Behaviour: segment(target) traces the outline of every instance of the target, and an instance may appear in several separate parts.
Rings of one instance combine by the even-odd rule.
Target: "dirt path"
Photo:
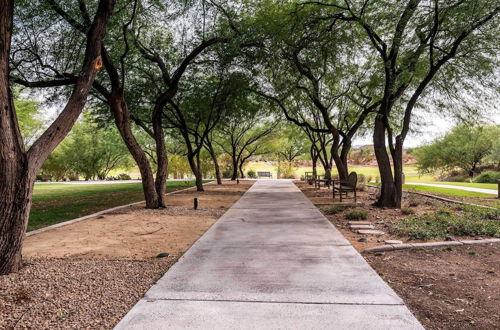
[[[200,236],[247,190],[251,183],[242,183],[238,185],[231,182],[226,182],[221,187],[213,184],[206,185],[206,192],[198,192],[191,190],[168,196],[168,208],[161,210],[148,210],[141,204],[76,223],[37,234],[27,238],[23,250],[23,256],[28,257],[55,257],[116,258],[142,259],[153,257],[160,253],[168,253],[172,255],[178,255],[184,251]],[[199,210],[193,210],[193,200],[196,196],[199,201]]]

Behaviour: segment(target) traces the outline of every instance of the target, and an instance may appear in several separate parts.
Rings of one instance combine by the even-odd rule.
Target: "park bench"
[[[272,173],[270,172],[257,172],[258,179],[259,178],[263,177],[272,178]]]
[[[304,176],[304,180],[309,184],[312,185],[314,181],[314,177],[313,172],[305,172]]]
[[[356,204],[357,198],[356,192],[357,180],[358,180],[356,172],[351,172],[348,177],[346,181],[339,180],[338,183],[338,187],[335,183],[336,180],[333,180],[332,188],[333,192],[333,199],[335,199],[335,192],[338,191],[340,196],[340,202],[342,202],[342,197],[345,192],[345,197],[348,198],[348,193],[353,191],[354,195],[354,201]]]
[[[331,179],[329,179],[325,178],[325,175],[317,175],[315,179],[314,178],[315,188],[320,189],[322,184],[329,189],[330,189],[331,181]]]

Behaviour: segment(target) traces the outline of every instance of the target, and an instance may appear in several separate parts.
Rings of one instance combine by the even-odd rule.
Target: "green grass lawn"
[[[423,186],[417,185],[405,184],[402,188],[424,192],[435,193],[452,196],[461,197],[495,197],[494,195],[482,193],[463,190],[450,188],[445,188],[429,186]]]
[[[144,200],[141,183],[92,184],[47,184],[42,183],[34,185],[33,202],[28,224],[28,231],[34,230],[61,222],[90,214],[113,207]],[[194,181],[171,181],[167,183],[167,191],[169,192],[189,187],[194,186]]]

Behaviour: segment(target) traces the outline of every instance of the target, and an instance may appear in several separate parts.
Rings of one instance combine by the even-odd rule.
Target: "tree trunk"
[[[208,150],[214,164],[215,173],[217,182],[218,185],[222,184],[222,178],[218,161],[217,156],[210,141],[207,141],[207,150]]]
[[[131,123],[129,111],[122,92],[117,91],[111,96],[110,107],[115,118],[115,123],[122,138],[138,167],[141,175],[143,191],[146,203],[146,208],[155,209],[162,206],[162,201],[157,192],[152,169],[145,153],[135,138],[131,128]],[[161,169],[160,164],[157,168]]]
[[[188,161],[194,176],[195,176],[195,180],[197,189],[197,191],[204,191],[202,175],[197,165],[195,160],[195,156],[191,153],[188,153]]]
[[[31,207],[33,187],[37,172],[50,154],[64,138],[72,128],[86,103],[88,94],[102,62],[100,57],[101,43],[106,31],[106,26],[113,9],[114,2],[110,0],[101,0],[91,26],[87,34],[87,40],[83,65],[71,94],[63,110],[53,122],[32,145],[26,153],[18,123],[9,85],[9,58],[13,20],[14,0],[0,1],[0,156],[0,275],[8,274],[19,270],[22,265],[22,247]]]
[[[386,136],[385,131],[386,131],[382,116],[378,115],[375,120],[374,133],[373,135],[374,149],[381,179],[380,195],[375,205],[381,207],[398,207],[399,204],[396,187],[392,172],[390,159],[386,147]]]
[[[236,156],[234,155],[232,155],[232,169],[233,171],[231,179],[233,181],[237,179],[238,177],[238,160]]]
[[[8,274],[12,272],[17,272],[22,266],[22,258],[21,254],[24,237],[28,221],[31,204],[31,199],[35,175],[28,172],[28,165],[26,154],[9,150],[7,142],[0,144],[0,154],[1,158],[0,165],[0,194],[1,198],[0,217],[1,232],[0,247],[0,275]],[[4,126],[0,124],[0,131],[4,133]],[[1,133],[0,138],[4,142],[5,135]]]
[[[243,169],[244,161],[241,161],[238,167],[239,169],[240,174],[240,178],[245,178],[245,175]]]
[[[168,158],[165,145],[165,138],[163,130],[161,116],[162,112],[160,107],[160,109],[155,109],[152,117],[154,137],[155,137],[156,150],[157,160],[157,171],[155,181],[155,186],[156,194],[158,199],[157,208],[166,208],[166,202],[165,200],[166,196],[166,182],[168,171]]]

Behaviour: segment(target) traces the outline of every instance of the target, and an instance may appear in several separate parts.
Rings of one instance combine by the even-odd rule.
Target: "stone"
[[[483,240],[483,238],[481,237],[476,237],[473,239],[478,240]]]
[[[359,237],[358,242],[366,242],[369,240],[367,238],[363,237],[361,238],[360,239]]]
[[[105,217],[102,215],[101,215],[97,217],[97,219],[101,219]]]
[[[374,226],[372,225],[350,225],[350,229],[374,229]]]
[[[384,252],[377,252],[373,254],[376,256],[383,256],[384,254]]]
[[[348,224],[351,225],[370,225],[373,223],[369,221],[349,221]]]
[[[452,236],[446,236],[445,239],[447,241],[456,241],[456,239]]]
[[[164,258],[169,256],[169,253],[160,253],[155,257],[158,258]]]
[[[400,240],[385,240],[384,243],[389,244],[401,244],[404,243]]]
[[[356,231],[360,234],[367,235],[383,235],[386,233],[384,232],[379,230],[367,229],[363,229]]]

